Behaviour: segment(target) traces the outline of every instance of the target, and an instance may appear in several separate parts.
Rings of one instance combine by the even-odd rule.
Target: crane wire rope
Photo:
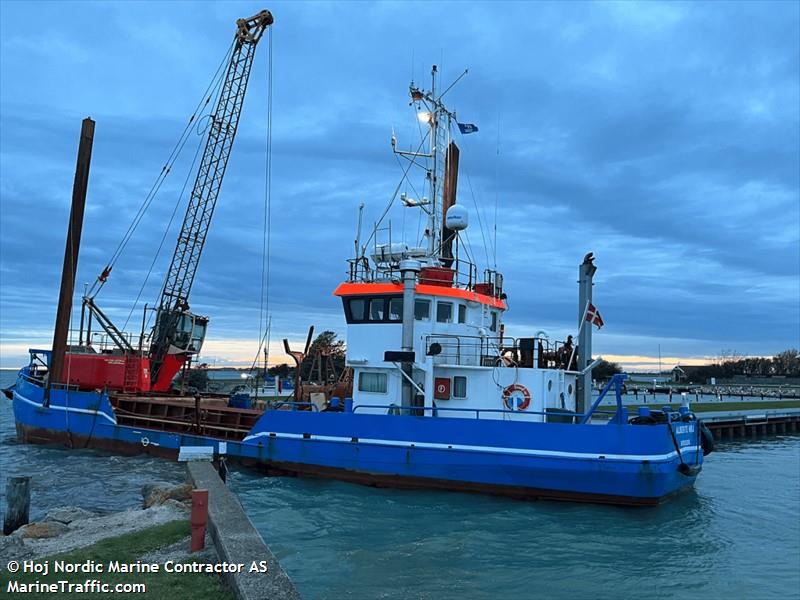
[[[194,156],[180,193],[177,197],[172,212],[165,228],[158,246],[145,277],[140,287],[135,300],[122,327],[123,332],[125,330],[139,302],[157,261],[159,257],[171,228],[172,224],[180,206],[188,183],[194,171],[194,167],[202,147],[203,138],[200,135]],[[148,325],[151,318],[147,318]]]
[[[198,138],[197,147],[180,192],[177,196],[171,215],[165,227],[159,244],[134,302],[126,318],[122,331],[127,326],[143,293],[160,255],[178,210],[181,205],[188,184],[195,171],[195,166],[204,142],[203,136],[210,125],[212,118],[210,114],[206,114],[197,119],[197,134]],[[208,101],[215,96],[215,104],[221,92],[222,77],[219,77],[203,107],[208,106]],[[153,313],[146,317],[145,329],[149,328]],[[201,124],[206,117],[210,118],[207,124],[201,131]],[[189,136],[187,135],[182,144],[181,149],[188,142]]]
[[[135,215],[118,245],[108,262],[104,272],[105,277],[98,277],[93,284],[87,295],[93,298],[102,288],[108,275],[126,247],[141,221],[181,153],[188,139],[196,117],[202,112],[216,93],[222,82],[223,68],[229,61],[236,42],[232,42],[224,56],[202,96],[197,106],[190,117],[161,170]]]
[[[259,344],[255,354],[251,368],[254,368],[259,359],[263,346],[267,354],[271,324],[271,317],[269,317],[270,300],[271,250],[271,190],[272,168],[272,116],[273,94],[273,33],[271,29],[268,34],[267,97],[265,171],[264,194],[264,217],[263,224],[261,286],[259,317]],[[263,329],[266,322],[266,331]],[[265,370],[269,366],[265,364]]]

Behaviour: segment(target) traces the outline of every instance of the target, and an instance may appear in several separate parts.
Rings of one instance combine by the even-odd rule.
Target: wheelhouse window
[[[361,322],[365,320],[366,312],[366,299],[362,298],[353,298],[348,300],[349,306],[349,322]]]
[[[464,376],[454,376],[453,381],[453,397],[458,398],[467,398],[467,378]]]
[[[401,297],[399,298],[391,298],[389,301],[389,321],[402,321],[403,311],[403,298]]]
[[[384,320],[385,302],[385,298],[374,298],[370,300],[369,321],[379,322]]]
[[[431,300],[421,299],[415,299],[415,320],[430,320]]]
[[[385,373],[369,372],[361,372],[359,375],[358,389],[363,392],[374,393],[387,393],[387,376]]]
[[[466,305],[462,304],[458,304],[458,323],[462,324],[467,322],[466,321],[466,315],[467,309]]]
[[[450,302],[437,302],[437,322],[442,323],[452,323],[453,319],[453,304]]]
[[[370,323],[400,323],[402,319],[402,296],[365,296],[363,297],[355,297],[343,298],[343,302],[347,323],[351,324]]]

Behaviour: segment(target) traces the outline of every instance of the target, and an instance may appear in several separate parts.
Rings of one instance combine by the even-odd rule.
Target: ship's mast
[[[431,71],[431,91],[422,90],[412,82],[409,87],[410,103],[416,110],[418,120],[430,128],[421,134],[421,140],[416,150],[402,150],[397,147],[397,139],[393,132],[391,140],[393,152],[410,163],[404,170],[403,177],[383,213],[376,223],[366,244],[375,239],[374,274],[365,257],[366,245],[361,246],[360,235],[356,234],[356,257],[350,260],[351,279],[357,280],[362,272],[368,279],[375,276],[392,278],[392,272],[398,269],[400,261],[407,259],[419,261],[424,266],[450,266],[453,261],[451,250],[447,243],[451,243],[455,233],[445,229],[445,212],[454,201],[458,151],[451,139],[451,127],[456,118],[455,112],[448,110],[442,101],[443,96],[468,72],[465,71],[441,93],[437,91],[438,67],[433,65]],[[419,246],[408,247],[404,243],[395,245],[391,241],[391,223],[389,227],[389,243],[378,244],[377,239],[379,228],[395,200],[404,180],[408,180],[408,172],[412,167],[424,170],[426,181],[422,189],[430,193],[420,198],[410,198],[404,193],[400,193],[400,201],[408,208],[418,208],[428,215],[423,239],[416,240]]]
[[[440,261],[442,250],[442,225],[444,221],[442,192],[445,164],[444,156],[440,156],[446,149],[450,140],[450,130],[452,122],[455,118],[455,113],[448,110],[441,100],[442,95],[436,96],[438,69],[434,64],[431,71],[431,90],[427,92],[419,89],[412,82],[410,89],[412,103],[416,103],[419,109],[427,109],[418,113],[418,118],[430,127],[429,153],[420,153],[400,151],[396,152],[405,156],[426,158],[430,160],[429,167],[425,170],[430,192],[430,205],[428,209],[428,226],[425,234],[427,238],[428,258],[435,262]]]
[[[442,204],[439,198],[438,191],[438,171],[437,166],[438,160],[438,154],[437,150],[439,130],[439,117],[434,105],[434,111],[431,112],[430,122],[431,132],[431,145],[432,169],[428,171],[427,176],[430,182],[432,203],[432,209],[429,216],[429,227],[428,231],[429,243],[429,256],[434,257],[438,254],[439,222],[439,214]],[[433,64],[431,74],[432,85],[430,95],[435,99],[437,69],[436,65]]]

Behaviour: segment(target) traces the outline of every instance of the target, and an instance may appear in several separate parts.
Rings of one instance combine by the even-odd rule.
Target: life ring
[[[527,388],[523,385],[515,383],[507,387],[503,390],[503,400],[506,407],[510,410],[526,410],[530,404],[531,396]],[[523,396],[523,400],[515,407],[512,399],[512,395],[515,392],[520,392]]]

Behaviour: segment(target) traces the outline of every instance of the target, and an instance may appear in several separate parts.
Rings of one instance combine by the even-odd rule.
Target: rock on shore
[[[141,492],[143,497],[143,508],[149,508],[155,505],[163,504],[169,500],[174,500],[180,502],[186,502],[191,500],[191,496],[192,488],[191,484],[174,485],[169,483],[157,482],[143,485]]]
[[[29,524],[7,536],[0,536],[0,555],[3,559],[0,569],[5,568],[6,561],[32,559],[70,551],[93,544],[102,539],[113,537],[177,520],[187,520],[189,513],[189,505],[180,501],[191,496],[191,487],[184,485],[176,486],[161,483],[144,486],[143,490],[145,509],[131,509],[103,515],[74,506],[60,507],[49,511],[42,521]]]

